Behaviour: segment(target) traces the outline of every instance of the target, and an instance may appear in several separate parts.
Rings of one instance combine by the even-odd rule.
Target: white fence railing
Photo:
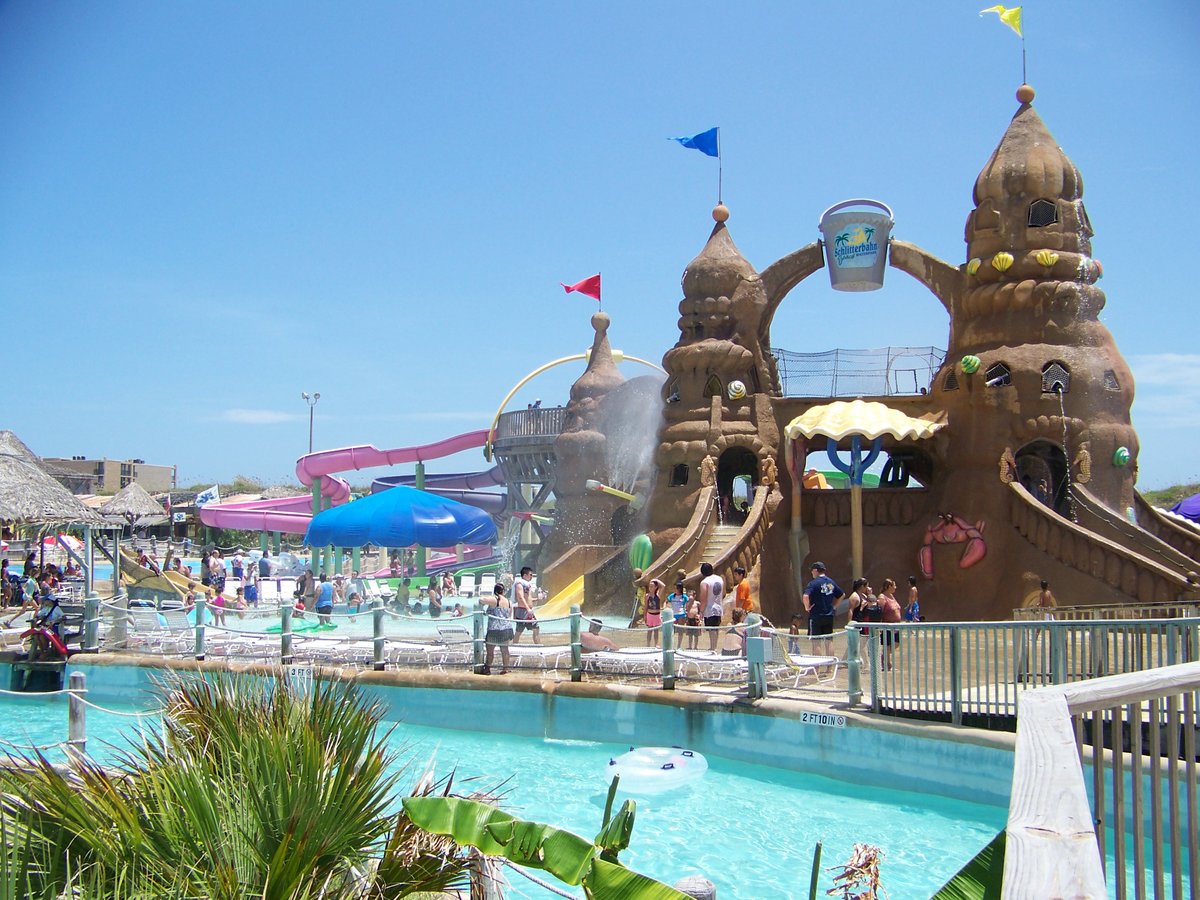
[[[1197,784],[1197,699],[1200,688],[1200,663],[1189,663],[1029,690],[1020,697],[1013,788],[1007,827],[1003,898],[1087,897],[1183,898],[1200,892],[1200,791]]]

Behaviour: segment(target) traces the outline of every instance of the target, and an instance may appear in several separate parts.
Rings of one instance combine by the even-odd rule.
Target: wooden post
[[[856,623],[851,623],[846,627],[847,644],[848,702],[850,706],[860,705],[862,696],[860,680],[859,648],[860,634]]]
[[[385,667],[385,647],[386,639],[384,635],[384,622],[385,610],[380,599],[372,600],[373,630],[373,662],[375,671],[383,671]]]
[[[281,665],[291,665],[294,659],[292,629],[293,608],[290,604],[285,602],[280,608],[281,618]]]
[[[571,682],[580,682],[582,678],[581,615],[581,607],[576,603],[570,607],[570,637],[571,657],[570,678]]]
[[[68,714],[68,755],[73,756],[77,753],[81,757],[85,754],[86,746],[86,707],[83,700],[86,696],[86,675],[82,672],[72,672],[69,677]]]
[[[674,642],[673,638],[674,630],[674,619],[670,612],[670,606],[665,604],[666,611],[661,625],[662,637],[662,653],[663,657],[662,664],[663,690],[671,690],[675,689],[676,674]]]
[[[83,653],[97,653],[99,648],[99,629],[100,599],[93,591],[89,590],[84,602],[83,643]]]
[[[197,599],[195,607],[196,608],[194,634],[195,638],[194,651],[195,660],[203,660],[205,657],[205,646],[206,630],[205,625],[207,601],[202,597]]]
[[[485,642],[487,621],[486,610],[481,607],[472,612],[473,624],[473,674],[482,674],[484,670],[485,650]]]

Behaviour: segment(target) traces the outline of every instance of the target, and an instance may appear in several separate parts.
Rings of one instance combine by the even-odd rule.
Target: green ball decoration
[[[1132,457],[1128,448],[1120,445],[1113,454],[1113,464],[1118,467],[1126,467],[1130,462]]]
[[[962,371],[967,374],[972,374],[979,370],[981,365],[981,361],[979,357],[974,355],[966,355],[961,358],[960,364]]]

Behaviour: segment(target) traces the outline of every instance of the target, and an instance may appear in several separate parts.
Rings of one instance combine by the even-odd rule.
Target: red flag
[[[579,292],[600,301],[601,299],[601,275],[597,274],[570,285],[560,283],[566,293],[575,292]]]

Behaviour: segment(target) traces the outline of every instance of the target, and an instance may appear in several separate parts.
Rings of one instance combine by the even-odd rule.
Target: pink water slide
[[[384,450],[368,445],[320,451],[301,457],[296,463],[296,474],[302,484],[307,487],[319,482],[321,495],[329,499],[334,506],[349,501],[350,487],[346,480],[335,476],[339,473],[377,467],[429,461],[484,446],[489,433],[487,428],[458,435],[425,445]],[[212,527],[258,531],[277,531],[289,534],[305,535],[311,517],[312,501],[311,496],[296,497],[204,506],[200,511],[201,522]]]

